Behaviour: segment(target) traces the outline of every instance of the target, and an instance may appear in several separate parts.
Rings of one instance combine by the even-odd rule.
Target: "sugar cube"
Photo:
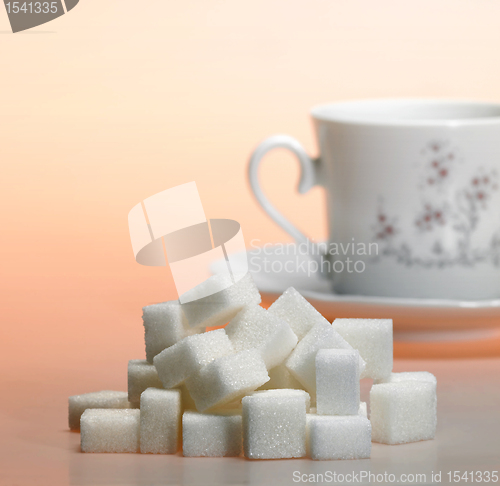
[[[312,421],[316,415],[317,417],[317,409],[312,407],[311,407],[309,411],[306,416],[306,441],[307,457],[311,457],[310,448],[310,427],[311,419]],[[362,417],[367,418],[367,406],[366,402],[361,402],[358,411],[358,415]]]
[[[310,448],[311,459],[318,460],[363,459],[370,457],[371,451],[371,426],[369,420],[359,415],[340,416],[328,415],[311,415],[308,421]]]
[[[393,365],[393,324],[392,319],[335,319],[332,325],[335,330],[355,349],[359,351],[360,355],[366,363],[366,368],[361,373],[361,378],[371,378],[375,380],[386,378],[391,373]]]
[[[357,415],[367,418],[367,403],[365,402],[360,402],[358,410]],[[316,407],[312,407],[308,410],[307,417],[307,418],[311,415],[317,415],[317,409]]]
[[[184,294],[185,302],[181,304],[190,327],[195,328],[204,327],[217,327],[225,324],[237,314],[244,306],[252,304],[259,304],[261,301],[261,296],[250,274],[249,273],[235,283],[223,281],[229,277],[218,275],[214,275],[198,286],[192,289]],[[222,290],[217,291],[220,287]]]
[[[182,383],[182,384],[175,388],[175,390],[179,390],[181,393],[181,407],[183,412],[186,410],[196,410],[196,406],[195,403],[186,387],[185,383]]]
[[[360,402],[359,408],[358,411],[358,415],[362,416],[366,418],[368,417],[367,412],[367,403],[365,402]]]
[[[335,349],[321,349],[317,352],[316,359],[316,391],[317,413],[323,415],[354,415],[358,414],[360,402],[359,367],[359,354],[357,350]]]
[[[102,391],[70,396],[68,400],[68,408],[69,428],[72,430],[80,430],[80,417],[86,409],[106,408],[113,409],[124,409],[132,407],[129,402],[127,392],[121,391],[115,391],[105,390]]]
[[[310,457],[310,426],[311,422],[316,415],[316,410],[315,408],[310,410],[310,412],[306,414],[306,457]]]
[[[210,408],[210,413],[217,413],[227,411],[231,411],[240,410],[240,414],[242,406],[241,402],[242,396],[237,397],[239,398],[233,400],[229,402],[225,402],[221,404],[215,406]],[[195,406],[194,410],[197,410]]]
[[[388,444],[398,444],[433,439],[435,435],[437,420],[437,407],[436,384],[431,382],[421,381],[403,381],[399,382],[387,383],[373,385],[370,394],[370,419],[373,431],[373,441]]]
[[[252,397],[258,395],[265,392],[265,396],[296,396],[305,398],[306,408],[306,412],[309,413],[311,409],[311,399],[309,394],[305,390],[291,389],[270,389],[266,390],[258,390],[252,393]]]
[[[314,399],[316,395],[316,373],[315,360],[318,350],[323,349],[347,349],[352,350],[352,348],[333,328],[329,322],[325,320],[317,323],[298,344],[285,363],[286,367],[311,395]],[[364,369],[365,364],[360,356],[360,370]]]
[[[179,439],[181,416],[181,392],[178,390],[168,390],[153,388],[148,388],[141,394],[140,401],[140,453],[175,454],[179,447]]]
[[[284,364],[281,364],[268,370],[270,380],[261,387],[258,390],[279,389],[303,389],[303,386],[293,376],[288,370]]]
[[[241,411],[224,411],[214,412],[210,414],[203,414],[192,411],[188,411],[184,413],[182,419],[183,441],[183,455],[193,457],[211,457],[240,456],[242,449],[242,420]]]
[[[165,349],[173,345],[191,333],[179,301],[176,300],[150,305],[143,307],[143,322],[145,330],[145,335],[146,357],[148,362],[152,364],[155,356]]]
[[[134,406],[139,404],[141,393],[148,388],[152,387],[159,388],[164,388],[160,380],[156,369],[154,365],[150,364],[145,360],[130,360],[128,363],[128,399]]]
[[[255,390],[269,380],[265,364],[259,352],[255,349],[251,349],[216,359],[186,380],[186,386],[195,402],[197,410],[201,412],[212,409],[241,398],[250,392]]]
[[[154,358],[154,365],[158,371],[158,375],[162,383],[165,388],[171,388],[180,384],[192,374],[215,359],[224,356],[234,353],[233,347],[228,337],[223,329],[211,331],[186,337],[174,345],[164,350]]]
[[[296,290],[291,286],[269,307],[269,311],[287,322],[300,341],[312,328],[316,323],[326,321],[326,319]]]
[[[287,322],[270,313],[258,305],[252,305],[246,307],[237,314],[229,323],[225,328],[227,334],[235,350],[240,351],[253,348],[259,349],[268,369],[270,369],[280,364],[286,359],[297,343],[297,338],[291,329]]]
[[[306,456],[306,400],[305,395],[280,393],[269,393],[272,391],[264,391],[242,398],[244,453],[247,458],[258,459],[300,458]]]
[[[88,409],[81,415],[81,452],[104,453],[102,452],[119,453],[132,453],[139,452],[140,444],[140,410],[136,409]]]
[[[422,371],[420,372],[408,372],[392,373],[384,379],[374,381],[375,384],[386,383],[392,383],[404,381],[421,381],[430,382],[436,384],[437,382],[436,378],[433,374],[429,372]]]

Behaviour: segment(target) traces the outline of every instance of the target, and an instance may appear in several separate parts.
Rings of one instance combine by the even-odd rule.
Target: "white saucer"
[[[334,294],[330,287],[330,282],[317,274],[308,275],[306,268],[300,269],[295,259],[308,261],[308,257],[294,254],[294,267],[299,269],[290,274],[284,270],[284,265],[291,256],[276,254],[276,248],[268,247],[247,252],[250,272],[266,303],[271,303],[288,287],[294,287],[329,320],[339,317],[384,318],[393,318],[395,337],[398,341],[440,341],[484,339],[500,334],[500,299],[475,301],[466,301],[433,299],[373,297],[367,296]]]

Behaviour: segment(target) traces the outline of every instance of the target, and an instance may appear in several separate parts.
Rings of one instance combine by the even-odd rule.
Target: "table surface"
[[[395,371],[427,370],[435,374],[438,380],[438,427],[436,440],[396,446],[373,444],[371,459],[350,461],[275,460],[271,461],[251,461],[240,458],[184,458],[180,455],[104,454],[84,454],[79,451],[79,434],[67,430],[67,397],[75,388],[73,369],[40,367],[31,376],[25,373],[21,364],[18,374],[14,365],[12,376],[2,376],[0,386],[4,393],[0,407],[1,444],[0,449],[0,485],[152,485],[178,484],[211,485],[236,484],[265,485],[297,484],[298,475],[308,474],[307,479],[317,479],[317,474],[344,474],[363,471],[374,474],[394,474],[398,480],[401,474],[426,474],[425,481],[420,477],[420,483],[432,483],[432,473],[441,472],[445,484],[448,471],[492,471],[500,469],[500,358],[479,360],[395,360]],[[83,391],[91,391],[93,382],[97,390],[103,382],[102,364],[90,364],[85,377],[80,385]],[[362,398],[368,396],[369,382],[362,385]]]

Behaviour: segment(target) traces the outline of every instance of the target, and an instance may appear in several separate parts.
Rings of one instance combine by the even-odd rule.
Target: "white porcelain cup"
[[[249,166],[250,183],[257,200],[272,219],[300,243],[307,242],[307,237],[273,207],[260,188],[258,181],[258,166],[266,153],[275,148],[287,148],[297,156],[301,166],[299,192],[304,193],[318,183],[326,189],[330,241],[322,249],[327,254],[321,265],[332,279],[333,291],[340,293],[379,296],[474,300],[500,297],[500,194],[498,177],[500,172],[500,104],[479,102],[438,100],[401,100],[393,99],[344,102],[315,107],[312,112],[320,153],[319,159],[312,159],[296,140],[286,135],[273,136],[260,144],[252,155]]]

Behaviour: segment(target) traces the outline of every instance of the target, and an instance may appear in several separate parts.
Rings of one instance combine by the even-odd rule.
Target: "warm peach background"
[[[141,306],[174,297],[172,282],[166,269],[140,267],[133,258],[127,227],[127,212],[139,201],[166,188],[196,179],[208,217],[233,218],[241,222],[246,239],[276,242],[290,239],[259,210],[249,191],[244,172],[248,155],[257,142],[273,132],[286,132],[298,137],[313,154],[316,150],[307,109],[315,103],[362,97],[413,96],[462,97],[500,101],[500,2],[489,0],[422,0],[418,3],[398,0],[326,0],[180,1],[82,0],[73,12],[28,32],[13,35],[0,5],[0,194],[1,302],[0,357],[2,405],[7,414],[18,407],[15,396],[29,398],[31,393],[44,394],[43,407],[52,400],[65,414],[65,396],[98,388],[126,388],[126,360],[143,356]],[[294,192],[298,171],[288,154],[272,154],[262,174],[277,203],[307,233],[320,238],[326,234],[320,189],[300,198]]]
[[[127,212],[139,201],[165,188],[196,179],[208,216],[233,218],[241,222],[247,242],[256,237],[264,242],[290,239],[259,210],[249,191],[244,172],[248,155],[257,142],[273,132],[286,132],[298,137],[313,154],[316,150],[307,109],[315,103],[361,97],[396,96],[442,96],[500,100],[500,3],[488,1],[423,1],[416,4],[397,1],[325,1],[295,2],[271,0],[247,2],[214,1],[152,2],[82,0],[75,10],[51,23],[20,34],[10,35],[7,17],[0,11],[2,74],[0,80],[1,213],[2,285],[2,347],[24,353],[23,362],[42,356],[79,368],[86,359],[107,360],[110,350],[124,359],[142,355],[140,308],[147,303],[173,297],[171,279],[165,269],[141,267],[134,262],[128,235]],[[321,189],[299,198],[294,192],[298,170],[288,154],[272,154],[263,175],[278,204],[305,232],[318,237],[325,236]],[[12,354],[0,353],[9,362]]]
[[[173,297],[171,279],[165,269],[141,267],[134,262],[128,235],[127,214],[131,207],[149,195],[187,181],[196,180],[209,217],[233,218],[241,222],[247,242],[256,237],[264,242],[290,239],[263,214],[250,194],[244,173],[248,155],[257,142],[273,132],[286,132],[298,137],[313,154],[316,150],[307,109],[315,103],[361,97],[396,96],[433,96],[466,97],[500,101],[500,3],[491,1],[431,0],[414,3],[386,0],[323,1],[295,2],[272,0],[245,2],[216,1],[148,2],[83,0],[71,13],[32,31],[11,35],[6,15],[0,10],[1,75],[0,80],[1,213],[2,287],[2,346],[11,351],[0,356],[9,363],[12,351],[24,352],[23,363],[42,356],[79,369],[86,359],[107,360],[110,350],[124,359],[142,355],[140,308],[147,303]],[[301,198],[294,193],[298,170],[288,154],[272,154],[263,175],[278,204],[306,232],[317,237],[325,236],[321,189]]]

